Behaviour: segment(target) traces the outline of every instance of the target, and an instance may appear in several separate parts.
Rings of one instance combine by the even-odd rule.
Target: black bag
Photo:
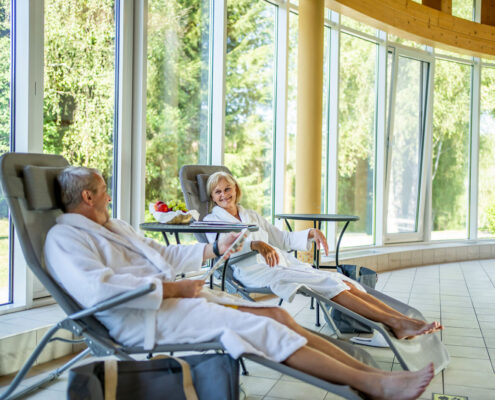
[[[148,361],[119,361],[111,360],[94,362],[71,369],[69,377],[67,398],[71,400],[132,400],[141,399],[152,400],[156,399],[179,400],[198,399],[202,400],[215,399],[222,399],[239,400],[239,374],[238,361],[233,359],[228,354],[205,354],[188,356],[180,358],[169,357],[153,359]]]
[[[375,288],[377,279],[377,273],[369,268],[363,267],[358,267],[355,265],[340,265],[337,269],[337,271],[354,280],[371,288]],[[360,322],[336,309],[332,309],[331,315],[335,324],[342,333],[371,333],[372,329]]]

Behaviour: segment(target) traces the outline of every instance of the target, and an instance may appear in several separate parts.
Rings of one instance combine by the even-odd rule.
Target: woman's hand
[[[163,282],[163,298],[194,298],[198,296],[201,290],[205,283],[205,280],[191,280],[185,279],[180,281],[172,282]]]
[[[262,241],[251,241],[251,249],[259,252],[264,258],[267,264],[271,267],[273,267],[279,263],[279,258],[278,254],[275,249],[266,243]]]
[[[329,256],[328,255],[328,246],[327,241],[324,235],[320,230],[313,228],[309,230],[308,239],[312,239],[316,242],[317,249],[320,249],[322,246],[325,251],[325,255]]]

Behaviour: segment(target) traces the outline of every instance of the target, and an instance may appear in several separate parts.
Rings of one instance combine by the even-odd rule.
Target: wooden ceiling
[[[451,0],[423,0],[423,5],[410,0],[325,0],[326,7],[379,29],[423,44],[477,57],[495,59],[495,25],[495,0],[483,0],[483,6],[481,12],[481,23],[474,22],[451,15]]]

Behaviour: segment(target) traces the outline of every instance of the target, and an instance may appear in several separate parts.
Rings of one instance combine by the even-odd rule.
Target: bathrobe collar
[[[103,226],[80,214],[76,213],[65,213],[56,218],[56,222],[59,224],[69,225],[87,232],[92,235],[98,234],[109,240],[117,243],[132,251],[141,255],[150,261],[155,267],[169,275],[171,266],[166,262],[159,252],[144,243],[138,235],[133,231],[126,229],[115,219],[111,219]],[[130,233],[134,234],[132,239],[131,241]],[[173,276],[167,278],[174,280]]]

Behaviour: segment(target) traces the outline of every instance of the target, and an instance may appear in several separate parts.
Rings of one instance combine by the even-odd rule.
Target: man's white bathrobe
[[[89,307],[112,296],[151,282],[156,283],[156,289],[150,293],[121,305],[117,308],[99,313],[98,318],[107,328],[111,336],[124,345],[142,345],[150,349],[154,344],[177,343],[195,343],[219,338],[227,351],[236,358],[243,353],[254,353],[279,362],[284,360],[306,343],[306,339],[283,325],[269,318],[257,316],[217,304],[232,304],[253,306],[253,304],[225,294],[217,294],[204,288],[201,298],[162,298],[162,281],[175,281],[175,275],[201,268],[204,244],[165,247],[150,239],[144,237],[123,221],[110,220],[104,227],[79,214],[69,213],[57,217],[57,224],[48,233],[44,249],[47,268],[56,281],[83,307]]]
[[[204,221],[222,221],[235,223],[258,224],[259,230],[250,234],[239,254],[250,252],[251,241],[262,241],[269,244],[276,249],[279,256],[279,264],[270,268],[263,257],[258,253],[233,265],[234,276],[247,287],[269,287],[278,296],[290,302],[299,289],[304,286],[321,294],[329,299],[334,297],[343,291],[350,289],[343,281],[349,281],[360,290],[365,291],[363,287],[356,282],[337,272],[318,270],[305,263],[301,262],[287,251],[294,250],[310,251],[312,242],[308,238],[309,230],[294,232],[285,232],[272,225],[263,217],[253,210],[247,210],[238,204],[238,210],[241,222],[220,206],[215,206],[210,214],[205,217]],[[207,234],[209,242],[215,241],[215,234]]]

